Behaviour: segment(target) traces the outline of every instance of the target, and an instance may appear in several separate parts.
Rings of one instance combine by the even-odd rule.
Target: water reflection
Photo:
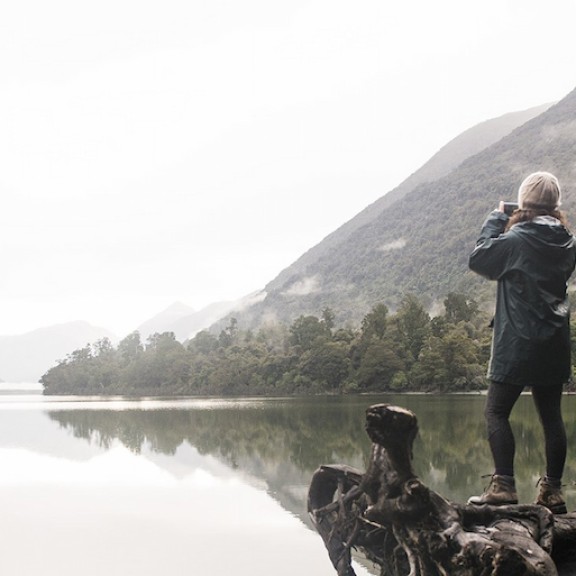
[[[415,468],[426,484],[452,500],[461,501],[484,486],[480,474],[491,472],[491,460],[484,434],[483,396],[409,396],[256,400],[111,400],[22,396],[0,397],[0,504],[3,510],[2,539],[10,554],[0,555],[0,572],[26,576],[40,573],[77,574],[76,565],[82,561],[83,575],[118,574],[158,575],[161,571],[172,574],[276,574],[312,573],[318,576],[334,574],[319,536],[304,527],[309,521],[304,507],[310,477],[320,463],[340,462],[365,469],[371,446],[363,428],[365,408],[374,403],[386,401],[404,406],[416,412],[421,430],[415,444]],[[544,458],[541,431],[529,396],[524,396],[512,415],[517,437],[517,471],[520,499],[531,502]],[[575,396],[565,398],[564,411],[568,423],[569,447],[566,482],[576,479]],[[575,493],[567,486],[568,507],[573,507]],[[32,544],[44,561],[26,553]],[[358,576],[369,573],[358,567]]]
[[[310,477],[319,464],[327,462],[345,462],[364,469],[370,443],[363,430],[364,402],[342,402],[337,399],[323,400],[299,400],[209,402],[201,404],[189,403],[184,406],[171,404],[145,410],[130,408],[122,410],[91,409],[87,410],[49,410],[48,416],[75,437],[84,439],[92,446],[108,450],[118,440],[134,454],[143,454],[176,476],[188,473],[198,464],[198,456],[208,456],[253,485],[262,486],[288,510],[309,525],[309,520],[305,510],[305,499]]]
[[[0,505],[3,512],[0,573],[33,576],[42,573],[63,576],[81,573],[86,576],[137,574],[141,576],[204,574],[208,576],[311,573],[320,576],[335,574],[320,539],[274,499],[262,473],[243,469],[243,460],[250,461],[254,453],[260,460],[261,446],[246,454],[229,449],[225,443],[217,450],[205,416],[209,413],[222,414],[222,402],[203,406],[169,402],[151,409],[150,403],[112,402],[97,406],[94,402],[31,399],[11,400],[0,404]],[[225,403],[230,433],[222,439],[229,443],[245,435],[244,424],[236,433],[237,421],[230,416],[236,412],[260,410],[250,402]],[[369,574],[363,567],[356,567],[359,576]],[[200,438],[197,447],[188,438]]]
[[[481,475],[492,472],[492,463],[484,431],[483,409],[484,398],[476,395],[450,396],[400,396],[215,402],[202,405],[161,405],[152,410],[51,410],[48,416],[70,432],[96,446],[108,448],[116,439],[137,455],[144,450],[152,454],[176,457],[163,459],[163,466],[175,469],[189,459],[188,465],[193,465],[193,459],[186,447],[193,447],[200,455],[209,455],[256,482],[263,482],[286,509],[308,522],[304,509],[304,499],[310,477],[320,463],[342,462],[364,470],[371,447],[363,428],[365,410],[368,405],[382,401],[396,403],[413,410],[419,418],[420,432],[415,444],[415,468],[427,484],[447,497],[459,501],[465,501],[471,492],[482,488]],[[544,458],[542,433],[529,396],[522,396],[511,420],[517,435],[516,467],[520,494],[525,501],[531,501],[536,481],[543,471]],[[568,425],[569,445],[566,481],[576,479],[575,396],[567,396],[564,405]],[[572,490],[568,485],[567,494],[570,501]]]

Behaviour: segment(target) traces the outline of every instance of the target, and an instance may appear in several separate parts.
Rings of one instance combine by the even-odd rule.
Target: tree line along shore
[[[449,293],[443,301],[443,314],[431,317],[417,297],[411,294],[405,296],[394,315],[384,304],[377,304],[367,313],[358,327],[335,327],[335,313],[328,307],[318,315],[301,315],[289,325],[278,324],[265,326],[257,330],[241,330],[233,317],[218,335],[205,330],[183,344],[177,340],[172,332],[156,333],[143,342],[138,331],[131,333],[115,346],[106,338],[74,351],[46,372],[40,380],[45,394],[163,396],[261,396],[390,392],[434,392],[441,393],[479,391],[487,388],[486,373],[491,343],[490,315],[482,311],[475,300],[459,293]],[[573,349],[576,350],[576,327],[572,325]]]

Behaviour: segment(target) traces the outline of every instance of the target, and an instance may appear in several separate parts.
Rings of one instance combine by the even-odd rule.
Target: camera
[[[512,202],[504,202],[503,205],[504,213],[509,216],[511,216],[513,212],[519,208],[519,207],[518,203]]]

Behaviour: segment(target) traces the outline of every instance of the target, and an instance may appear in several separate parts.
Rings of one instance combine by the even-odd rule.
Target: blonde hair
[[[518,193],[518,202],[520,210],[528,210],[532,209],[539,210],[544,210],[550,212],[555,211],[560,205],[561,192],[558,180],[554,175],[548,172],[540,171],[531,174],[524,180],[520,186]]]

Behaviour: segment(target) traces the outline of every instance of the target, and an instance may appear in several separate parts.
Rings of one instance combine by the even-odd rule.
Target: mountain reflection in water
[[[365,408],[380,401],[397,404],[415,411],[421,429],[414,446],[414,468],[428,486],[450,499],[460,502],[483,488],[482,474],[491,473],[491,460],[484,432],[483,395],[441,396],[401,396],[212,400],[108,400],[90,398],[0,397],[0,464],[4,472],[0,480],[0,504],[5,512],[2,536],[10,555],[0,555],[0,572],[31,574],[75,574],[78,561],[85,576],[105,574],[208,574],[281,574],[308,573],[320,576],[335,574],[319,536],[312,530],[306,511],[306,494],[312,474],[321,463],[345,463],[365,470],[371,445],[364,431]],[[517,469],[519,496],[523,502],[531,502],[544,459],[541,430],[529,396],[522,397],[511,418],[517,435]],[[568,506],[574,505],[575,449],[576,397],[566,395],[564,408],[570,442],[565,481]],[[379,571],[356,565],[358,576]],[[39,554],[26,555],[31,545]]]
[[[317,576],[332,576],[334,572],[320,537],[304,525],[303,501],[309,479],[297,476],[292,487],[289,483],[297,467],[287,460],[285,477],[274,449],[284,443],[261,438],[263,433],[276,433],[277,427],[267,425],[269,418],[255,419],[256,429],[244,416],[266,411],[266,403],[249,401],[134,401],[11,395],[0,397],[0,505],[3,512],[0,573],[26,576],[45,574],[96,576],[155,576],[159,574],[225,576],[313,574]],[[281,490],[298,514],[281,505],[274,484],[265,479],[276,475]],[[375,573],[357,565],[358,576]]]
[[[343,463],[364,469],[369,457],[370,443],[364,431],[364,412],[369,405],[380,402],[394,403],[413,410],[418,418],[420,430],[414,448],[415,469],[429,486],[450,499],[464,502],[473,491],[482,487],[481,475],[492,472],[492,462],[485,436],[483,415],[484,397],[479,395],[384,395],[380,396],[265,400],[203,401],[182,407],[177,404],[152,409],[50,411],[49,416],[73,434],[103,448],[108,448],[117,440],[137,455],[144,451],[174,473],[186,471],[185,453],[191,447],[200,454],[211,456],[255,483],[262,483],[289,510],[306,522],[305,497],[310,477],[321,463]],[[544,457],[542,433],[529,395],[523,395],[511,417],[517,440],[516,470],[521,497],[530,502],[535,484],[543,470]],[[576,396],[565,396],[564,407],[569,439],[569,451],[565,479],[569,485],[576,477]],[[572,490],[567,486],[568,498]]]

